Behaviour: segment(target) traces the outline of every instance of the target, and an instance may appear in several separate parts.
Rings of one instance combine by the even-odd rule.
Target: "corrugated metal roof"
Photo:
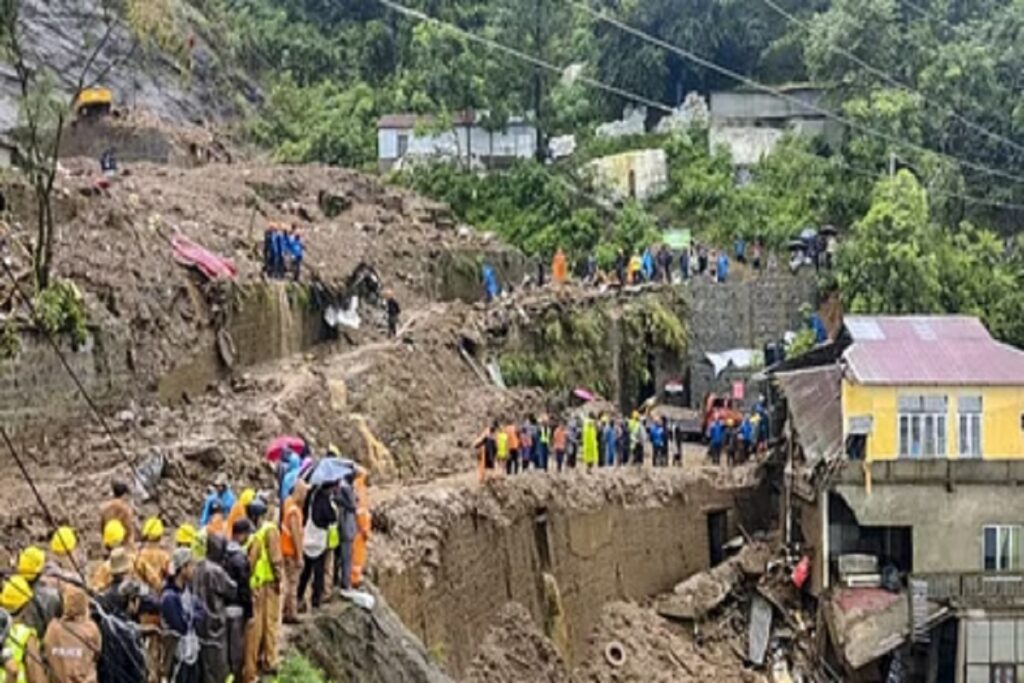
[[[851,379],[862,384],[901,385],[1024,385],[1024,352],[994,340],[978,318],[964,316],[847,316],[845,324],[854,342],[843,354]]]
[[[843,434],[841,396],[842,369],[836,363],[824,366],[780,373],[776,375],[786,397],[788,408],[808,465],[812,466],[822,460],[830,460],[841,456],[843,451]]]

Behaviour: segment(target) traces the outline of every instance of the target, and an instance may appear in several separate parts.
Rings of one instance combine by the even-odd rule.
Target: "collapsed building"
[[[844,671],[844,680],[949,682],[1015,681],[1024,667],[1024,576],[1020,541],[1024,512],[1017,489],[1024,476],[1024,352],[995,341],[977,318],[959,316],[849,317],[833,342],[769,369],[786,407],[784,530],[788,542],[812,559],[808,593],[816,599],[830,635],[822,650]]]

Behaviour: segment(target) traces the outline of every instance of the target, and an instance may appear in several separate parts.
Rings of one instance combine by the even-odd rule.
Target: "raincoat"
[[[567,278],[567,264],[564,252],[560,249],[558,249],[552,261],[552,276],[555,283],[562,284],[566,282]]]
[[[718,258],[717,263],[717,274],[716,272],[717,281],[721,283],[727,280],[729,269],[729,258],[723,253],[721,253]]]
[[[654,257],[650,250],[651,249],[645,249],[642,259],[642,268],[645,280],[649,281],[653,279],[656,267]]]
[[[617,437],[614,426],[610,423],[604,425],[602,436],[604,447],[604,466],[611,466],[615,464],[615,460],[617,445]]]
[[[285,500],[293,491],[301,470],[301,460],[298,455],[288,450],[286,458],[283,464],[283,472],[279,494],[279,500]]]
[[[102,640],[99,628],[89,617],[87,596],[82,590],[69,586],[64,590],[64,614],[62,618],[51,622],[46,631],[43,643],[44,656],[51,671],[53,683],[97,683],[97,664],[102,646]]]
[[[583,463],[588,466],[592,466],[598,464],[598,440],[597,429],[594,420],[590,418],[586,418],[583,422],[582,436],[583,452]]]
[[[205,526],[209,523],[212,515],[212,506],[214,502],[220,502],[222,511],[226,515],[233,507],[236,501],[235,495],[229,486],[221,493],[215,491],[210,493],[205,499],[200,519],[200,525]]]
[[[500,289],[494,269],[490,265],[484,264],[482,271],[482,276],[487,302],[495,299],[500,293]]]

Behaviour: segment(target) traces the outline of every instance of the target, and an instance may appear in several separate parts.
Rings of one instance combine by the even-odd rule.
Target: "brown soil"
[[[510,683],[529,680],[533,683],[571,683],[572,679],[562,658],[553,644],[535,625],[528,609],[516,603],[508,603],[498,617],[497,623],[482,640],[478,653],[462,680],[466,683]]]
[[[590,637],[590,650],[583,663],[574,673],[575,680],[597,683],[658,682],[708,681],[712,680],[757,683],[768,681],[764,674],[745,669],[742,662],[742,651],[734,639],[706,640],[699,645],[695,644],[692,634],[681,627],[673,625],[656,614],[653,609],[633,603],[618,602],[607,605],[601,624]],[[605,650],[609,643],[621,644],[626,661],[620,666],[614,666],[606,659]]]

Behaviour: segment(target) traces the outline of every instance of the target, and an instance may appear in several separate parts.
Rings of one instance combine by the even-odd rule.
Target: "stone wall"
[[[14,432],[21,432],[47,424],[69,420],[88,414],[88,405],[54,349],[41,332],[27,329],[20,332],[20,350],[14,357],[0,360],[0,423]],[[58,340],[60,351],[93,400],[102,406],[114,403],[124,395],[132,379],[128,364],[128,350],[125,341],[92,329],[86,343],[75,350],[65,337]]]
[[[288,282],[272,282],[244,289],[235,302],[225,329],[233,350],[233,367],[243,368],[295,354],[310,348],[333,334],[323,321],[322,312],[313,305],[305,288]],[[180,400],[183,394],[202,392],[209,384],[230,374],[231,369],[227,366],[217,345],[210,345],[182,362],[160,379],[158,391],[161,401],[170,402]]]
[[[439,654],[451,674],[457,678],[466,670],[481,640],[504,605],[512,600],[526,606],[538,627],[543,628],[547,608],[542,573],[550,573],[557,581],[568,626],[570,663],[583,654],[588,635],[598,623],[603,605],[616,600],[640,600],[672,589],[677,582],[710,566],[707,514],[725,511],[730,535],[737,533],[738,523],[751,530],[763,527],[771,515],[749,507],[759,499],[753,488],[715,489],[707,480],[693,481],[666,493],[674,484],[664,483],[659,494],[644,504],[608,503],[595,508],[575,509],[560,498],[552,499],[549,507],[530,509],[500,523],[471,513],[451,518],[449,525],[436,531],[441,540],[439,555],[430,559],[430,581],[425,564],[398,571],[380,570],[374,580],[407,627],[425,643],[428,650]]]
[[[805,303],[816,307],[816,284],[813,271],[803,269],[795,275],[785,272],[723,283],[713,283],[705,278],[692,279],[686,285],[690,301],[689,335],[689,362],[692,401],[697,405],[708,392],[729,392],[734,381],[745,381],[752,373],[730,369],[717,378],[704,355],[709,352],[720,352],[738,348],[762,349],[766,342],[780,339],[786,330],[796,330],[803,326],[801,306]]]

